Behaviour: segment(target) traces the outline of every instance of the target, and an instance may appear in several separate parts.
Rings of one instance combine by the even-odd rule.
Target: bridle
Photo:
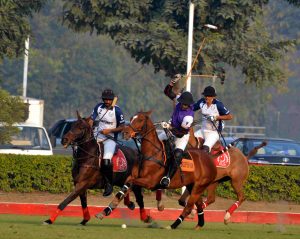
[[[73,126],[68,132],[68,134],[75,139],[71,141],[70,144],[72,147],[73,153],[73,157],[77,159],[75,160],[81,160],[89,158],[89,157],[98,158],[98,155],[96,155],[92,154],[85,149],[82,145],[93,140],[95,140],[93,135],[92,133],[92,129],[88,123],[81,119],[81,121],[84,126],[84,128],[80,128],[81,132],[79,133],[74,132]],[[86,154],[88,154],[86,156],[82,157],[80,157],[76,156],[78,150],[80,150]],[[94,167],[91,165],[83,165],[83,167]]]
[[[150,120],[149,116],[145,115],[145,121],[141,129],[138,129],[133,126],[131,122],[128,126],[129,127],[133,130],[134,133],[135,134],[130,137],[139,142],[141,144],[143,143],[140,141],[144,140],[148,141],[155,149],[157,149],[156,153],[154,155],[148,156],[143,155],[139,149],[138,147],[139,156],[140,154],[142,159],[143,160],[147,160],[155,162],[161,166],[165,167],[165,165],[159,160],[155,158],[156,155],[161,152],[163,154],[166,152],[160,148],[147,138],[146,137],[148,134],[154,130],[156,130],[156,127],[154,126],[149,129],[147,129],[148,125],[148,120]],[[139,134],[139,138],[138,136]]]
[[[70,144],[70,145],[79,147],[81,145],[85,143],[93,140],[94,138],[94,136],[92,134],[92,128],[84,121],[83,120],[85,126],[84,129],[82,129],[80,134],[75,133],[72,129],[72,126],[68,133],[75,138]],[[89,135],[87,138],[86,135]]]

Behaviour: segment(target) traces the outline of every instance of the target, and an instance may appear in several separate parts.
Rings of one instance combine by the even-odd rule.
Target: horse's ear
[[[76,111],[78,120],[81,120],[81,117],[79,112],[77,111],[79,110]]]
[[[144,113],[148,116],[150,116],[152,114],[152,110],[149,111]]]

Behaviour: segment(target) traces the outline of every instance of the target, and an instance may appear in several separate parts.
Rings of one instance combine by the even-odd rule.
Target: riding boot
[[[170,162],[168,171],[166,176],[165,176],[161,179],[160,183],[162,187],[167,188],[169,186],[170,182],[170,181],[175,174],[179,165],[181,164],[182,157],[183,155],[183,150],[179,149],[175,149],[174,154],[174,159]]]
[[[210,150],[210,149],[207,145],[203,145],[202,148],[203,151],[209,154]]]
[[[104,163],[102,173],[103,171],[103,176],[105,183],[104,189],[103,196],[106,197],[112,194],[113,190],[113,171],[111,161],[108,159],[103,159]]]

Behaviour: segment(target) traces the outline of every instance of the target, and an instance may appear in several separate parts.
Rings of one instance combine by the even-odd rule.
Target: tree
[[[0,88],[0,121],[1,125],[0,130],[0,143],[3,143],[9,141],[11,135],[15,133],[17,129],[12,125],[17,122],[22,122],[26,116],[26,110],[27,108],[20,98],[16,97],[10,96],[8,92]]]
[[[0,62],[1,64],[4,57],[15,58],[23,54],[24,50],[24,44],[25,40],[30,34],[30,29],[29,18],[33,13],[38,11],[47,0],[28,0],[24,1],[12,0],[0,0]],[[13,123],[24,121],[26,106],[19,98],[10,96],[8,92],[3,90],[0,87],[0,121],[2,125],[0,135],[0,141],[1,143],[9,141],[11,135],[15,133],[17,129],[13,127]]]
[[[24,1],[12,0],[0,0],[0,59],[0,63],[5,56],[10,58],[14,58],[20,56],[24,51],[24,42],[26,38],[30,35],[30,29],[29,18],[33,12],[37,12],[47,0],[28,0]]]
[[[89,0],[64,1],[63,20],[65,25],[74,30],[99,34],[107,34],[118,44],[122,45],[136,61],[145,64],[152,64],[156,71],[164,70],[168,77],[179,72],[184,74],[186,67],[186,47],[188,27],[188,0],[183,1],[173,0],[142,0],[138,1],[124,0]],[[205,45],[196,65],[195,70],[202,74],[215,72],[222,73],[224,66],[229,65],[240,69],[246,77],[246,82],[251,82],[257,85],[268,83],[283,83],[288,79],[278,64],[284,53],[294,46],[295,42],[290,40],[272,41],[262,20],[263,8],[269,1],[257,1],[247,0],[239,1],[199,0],[195,2],[194,38],[194,50],[195,52],[205,36],[210,43]],[[204,28],[205,23],[215,24],[220,29],[216,32],[210,32]],[[299,1],[290,1],[291,4],[298,5]]]

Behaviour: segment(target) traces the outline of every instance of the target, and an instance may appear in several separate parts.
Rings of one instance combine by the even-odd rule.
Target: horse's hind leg
[[[80,223],[80,224],[85,226],[86,224],[90,219],[90,215],[87,205],[87,191],[84,192],[79,195],[81,203],[83,215],[83,219]]]
[[[206,183],[199,185],[195,184],[193,188],[192,192],[187,202],[187,204],[183,211],[177,220],[171,225],[171,229],[176,229],[186,217],[190,214],[196,203],[196,202],[201,201],[202,203],[202,199],[200,199],[201,196],[205,189],[208,185],[208,183]],[[200,204],[200,203],[201,202],[197,203]],[[201,207],[202,206],[198,207],[201,208]]]
[[[162,189],[157,189],[156,191],[156,195],[157,207],[158,211],[163,211],[164,209],[164,205],[162,201]]]
[[[233,179],[231,183],[233,188],[237,195],[238,200],[233,204],[232,204],[228,210],[226,210],[226,213],[224,217],[224,224],[228,224],[230,220],[231,216],[234,212],[245,200],[243,189],[243,184],[244,180],[235,180],[237,179],[234,180]]]

